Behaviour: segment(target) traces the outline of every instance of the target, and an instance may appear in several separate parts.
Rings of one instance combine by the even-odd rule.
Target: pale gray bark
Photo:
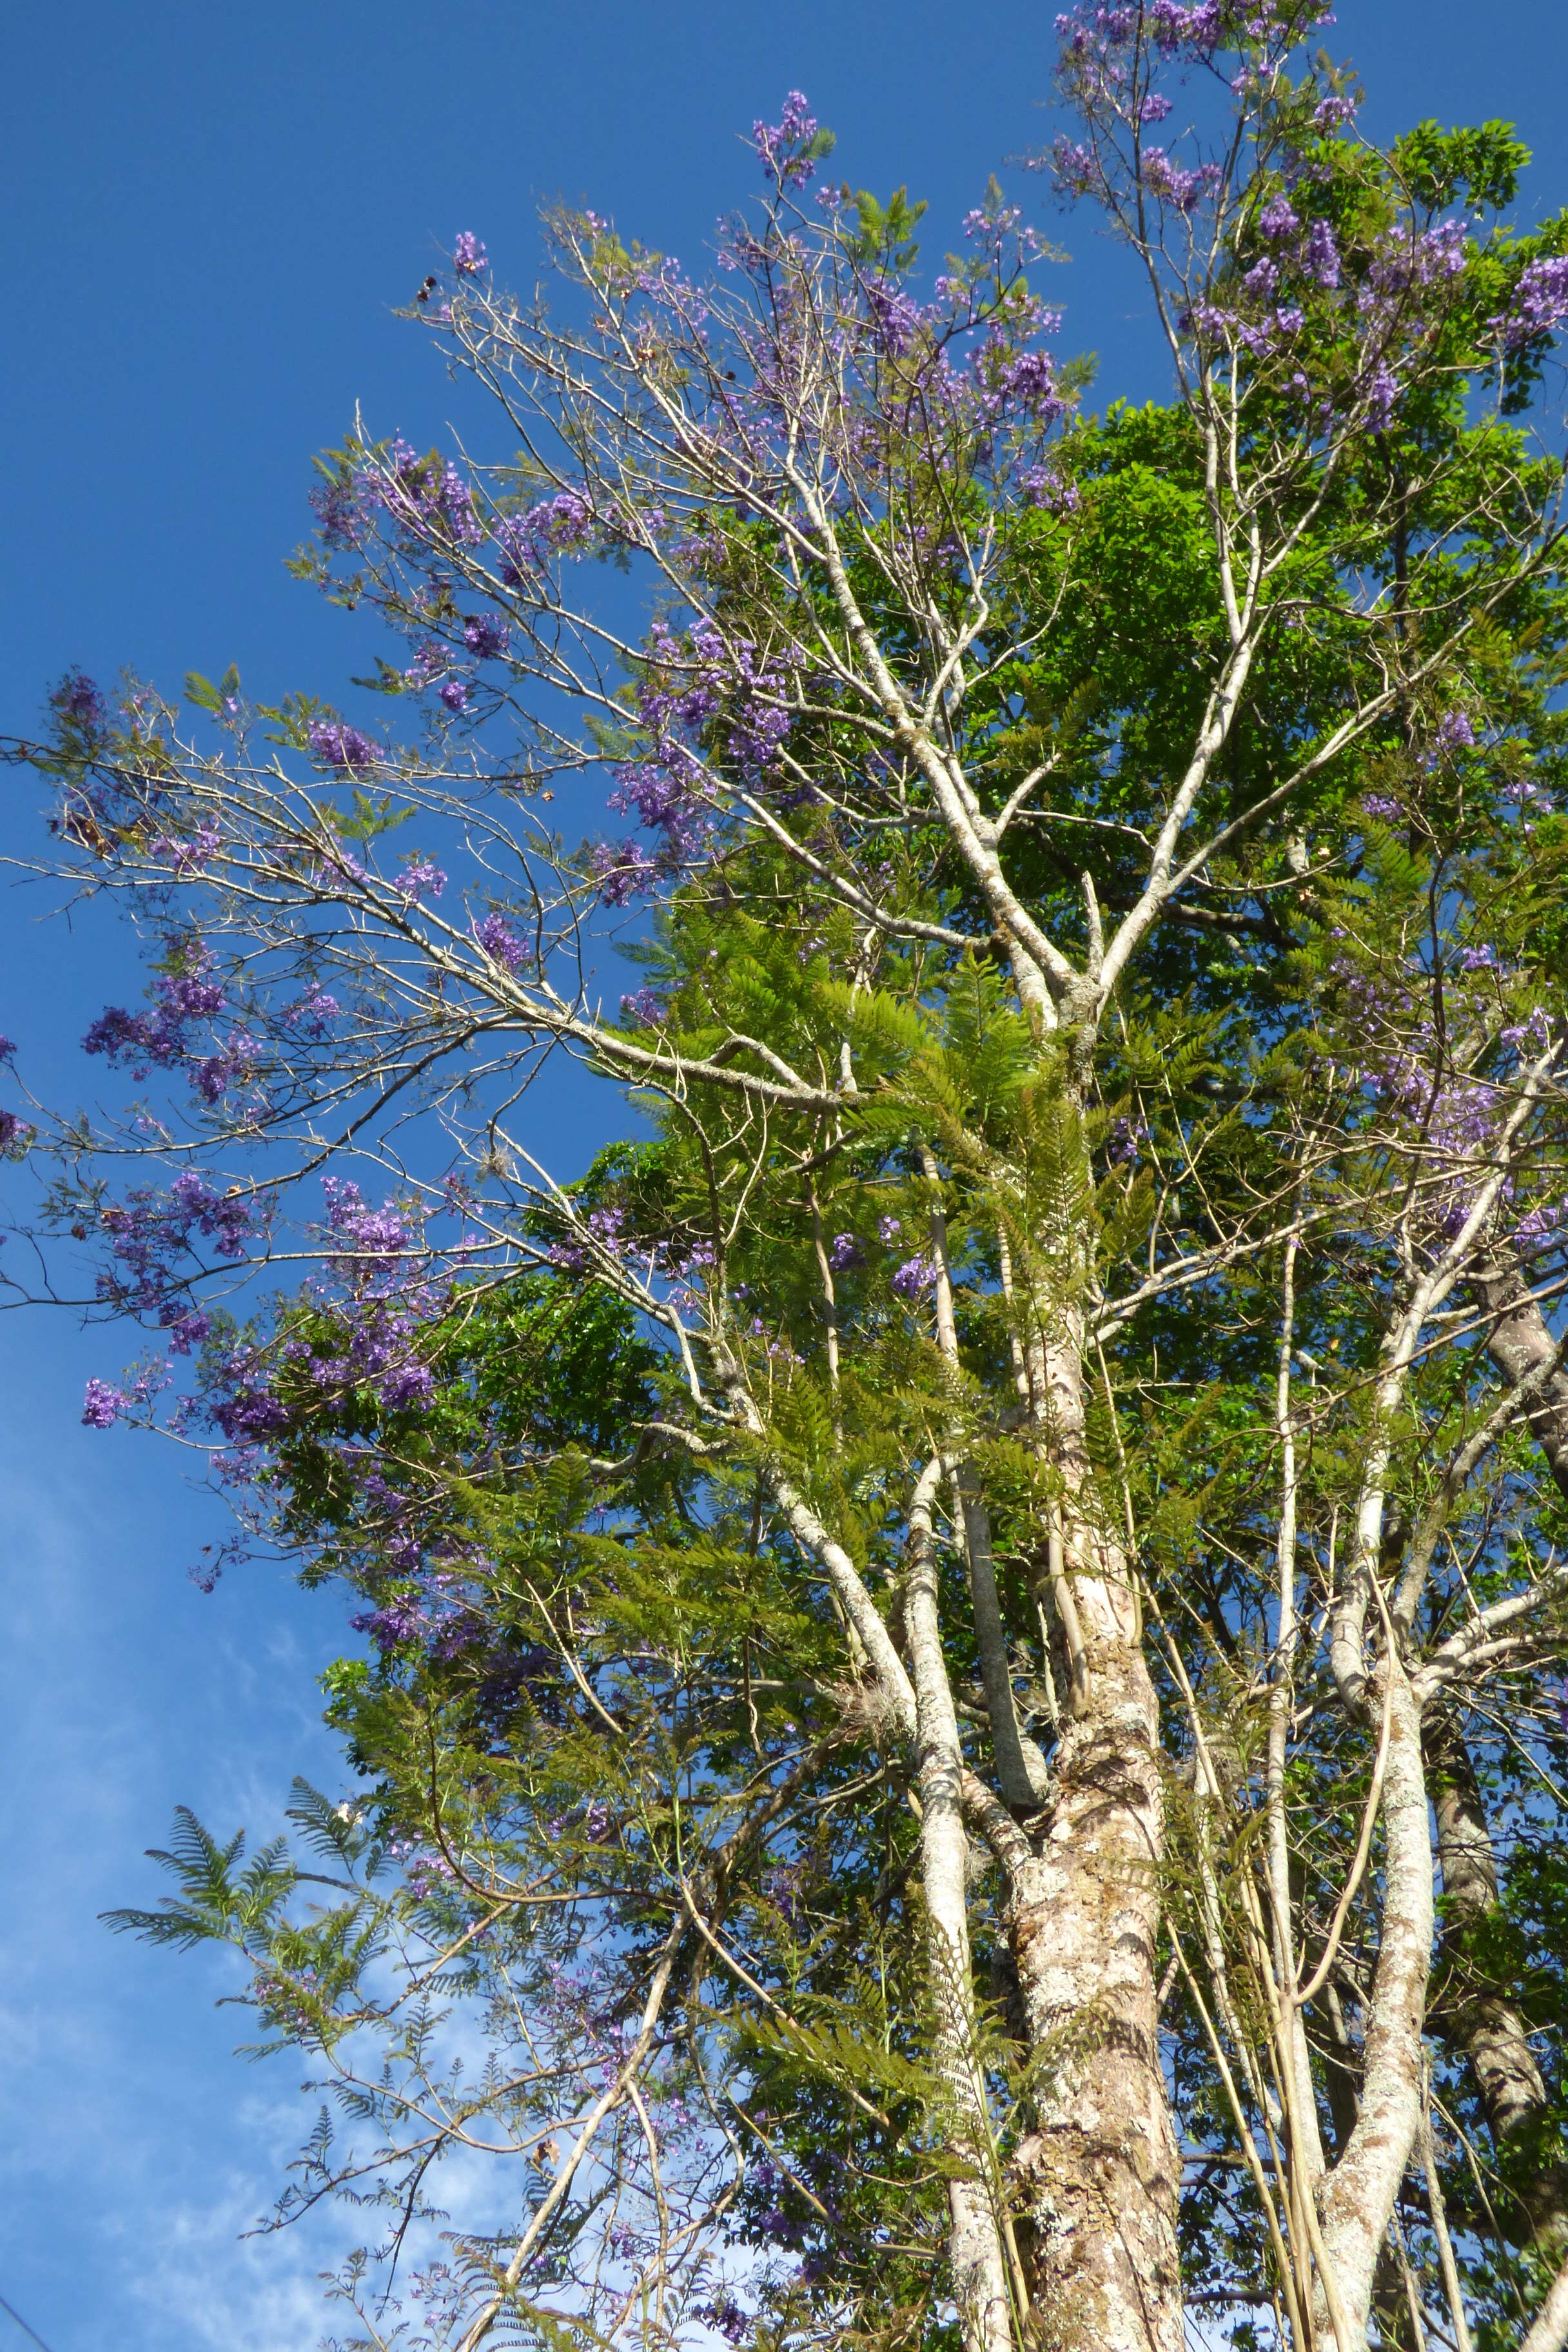
[[[1521,2345],[1519,2352],[1562,2352],[1568,2340],[1568,2261],[1559,2271],[1533,2323]]]
[[[1432,1859],[1419,1711],[1402,1662],[1386,1650],[1372,1677],[1375,1685],[1388,1679],[1389,1736],[1382,1802],[1385,1835],[1384,1882],[1379,1950],[1366,2016],[1359,2114],[1344,2151],[1321,2185],[1318,2201],[1324,2245],[1353,2338],[1338,2352],[1360,2352],[1365,2341],[1378,2258],[1423,2114],[1423,2023],[1431,1958],[1434,1913]],[[1332,2342],[1326,2309],[1316,2315],[1323,2344]]]
[[[1142,1651],[1141,1615],[1126,1555],[1095,1512],[1084,1449],[1081,1354],[1069,1324],[1065,1341],[1037,1349],[1041,1425],[1067,1489],[1052,1538],[1072,1607],[1081,1666],[1053,1761],[1057,1785],[1042,1853],[1014,1878],[1009,1932],[1032,2048],[1050,2062],[1036,2100],[1037,2128],[1019,2154],[1031,2228],[1032,2293],[1040,2341],[1053,2352],[1177,2352],[1184,2340],[1174,2226],[1180,2171],[1159,2055],[1154,1962],[1164,1824],[1156,1697]]]
[[[965,2170],[949,2181],[951,2265],[967,2352],[1010,2352],[1013,2333],[995,2160],[977,2042],[968,1922],[969,1839],[963,1814],[963,1766],[956,1715],[942,1648],[936,1549],[931,1517],[942,1470],[938,1458],[921,1474],[910,1508],[910,1560],[905,1609],[918,1709],[918,1746],[922,1812],[921,1853],[937,2057],[952,2106],[952,2146]]]

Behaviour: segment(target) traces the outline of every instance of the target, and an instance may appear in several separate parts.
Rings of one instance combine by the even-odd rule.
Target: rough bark
[[[1467,1931],[1480,1925],[1499,1903],[1499,1884],[1495,1856],[1474,1764],[1458,1726],[1446,1717],[1428,1724],[1426,1730],[1444,1889],[1450,1907],[1447,1937],[1453,2038],[1469,2061],[1494,2144],[1502,2155],[1513,2147],[1524,2152],[1546,2109],[1547,2089],[1522,2020],[1498,1990],[1479,1978],[1465,1951]],[[1568,2241],[1568,2177],[1561,2167],[1530,2167],[1514,2186],[1523,2211],[1521,2235],[1549,2245]]]
[[[1027,2199],[1031,2297],[1040,2344],[1052,2352],[1173,2352],[1184,2342],[1175,2240],[1179,2165],[1159,2055],[1154,1966],[1163,1827],[1156,1694],[1143,1656],[1139,1608],[1125,1554],[1092,1512],[1083,1437],[1080,1357],[1072,1346],[1038,1350],[1035,1385],[1047,1391],[1047,1424],[1066,1491],[1050,1538],[1053,1585],[1072,1614],[1072,1704],[1053,1759],[1057,1788],[1041,1853],[1016,1877],[1008,1928],[1032,2049],[1047,2062],[1036,2103],[1037,2127],[1019,2154]]]
[[[1079,1579],[1079,1601],[1090,1682],[1087,1709],[1065,1726],[1055,1759],[1058,1789],[1042,1855],[1028,1867],[1011,1906],[1010,1937],[1033,2050],[1047,2053],[1050,2071],[1037,2100],[1039,2126],[1021,2153],[1031,2229],[1031,2291],[1042,2343],[1056,2352],[1175,2352],[1183,2340],[1176,2256],[1177,2158],[1159,2060],[1153,1961],[1159,1913],[1154,1865],[1161,1847],[1162,1807],[1154,1693],[1140,1649],[1120,1622],[1110,1579]]]

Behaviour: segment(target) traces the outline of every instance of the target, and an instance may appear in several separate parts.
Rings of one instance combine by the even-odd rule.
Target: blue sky
[[[310,453],[340,436],[359,400],[374,430],[437,440],[455,405],[419,337],[391,319],[459,227],[480,233],[502,278],[531,281],[538,200],[579,195],[695,268],[719,211],[750,191],[753,168],[735,135],[797,83],[841,138],[836,170],[884,194],[900,181],[930,200],[929,244],[939,252],[1004,159],[1043,140],[1052,10],[997,0],[815,0],[797,5],[481,0],[438,13],[395,0],[271,0],[269,6],[59,0],[10,16],[1,73],[7,313],[0,394],[7,545],[0,574],[0,731],[32,726],[46,685],[73,661],[110,677],[123,662],[165,683],[236,660],[262,699],[293,688],[340,697],[365,642],[281,569],[304,528]],[[0,1932],[0,2288],[58,2352],[305,2352],[321,2331],[316,2274],[338,2239],[237,2239],[269,2198],[303,2121],[293,2067],[249,2068],[228,2054],[243,2021],[214,2006],[222,1971],[108,1937],[96,1914],[155,1891],[140,1849],[163,1838],[174,1802],[263,1834],[276,1825],[294,1771],[336,1780],[312,1678],[344,1644],[342,1601],[300,1595],[276,1570],[239,1571],[203,1600],[184,1573],[216,1519],[156,1441],[79,1426],[82,1383],[131,1353],[116,1336],[40,1313],[0,1320],[0,1554],[5,1583],[0,1699],[4,1907]],[[1513,118],[1537,150],[1533,204],[1568,203],[1568,16],[1554,0],[1359,0],[1328,38],[1366,74],[1374,131],[1418,119]],[[76,1041],[104,1001],[136,991],[123,939],[93,918],[40,923],[44,902],[11,889],[0,927],[0,1018],[39,1094],[62,1106],[91,1092]],[[1100,393],[1159,394],[1163,379],[1128,275],[1084,224],[1043,224],[1078,255],[1048,289],[1068,310],[1063,348],[1100,353]],[[38,838],[30,783],[5,771],[0,847],[22,853]],[[587,1149],[588,1127],[569,1098],[552,1109],[567,1160]]]

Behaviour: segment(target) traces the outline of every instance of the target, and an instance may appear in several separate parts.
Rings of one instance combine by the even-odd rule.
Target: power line
[[[50,2352],[45,2341],[4,2296],[0,2294],[0,2306],[35,2344],[40,2347],[40,2352]]]

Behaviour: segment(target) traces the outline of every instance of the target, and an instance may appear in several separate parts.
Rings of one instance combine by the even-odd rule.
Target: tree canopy
[[[1568,303],[1568,219],[1512,225],[1525,152],[1505,124],[1364,139],[1347,77],[1307,51],[1316,0],[1153,2],[1064,16],[1058,92],[1076,120],[1038,168],[1132,248],[1174,370],[1167,404],[1089,407],[1090,370],[1061,362],[1033,232],[994,184],[934,273],[920,202],[823,184],[833,143],[797,92],[753,134],[765,194],[728,224],[709,283],[585,209],[547,215],[552,299],[504,294],[471,234],[410,308],[497,432],[493,463],[355,433],[322,460],[301,576],[384,621],[383,723],[192,676],[185,700],[68,677],[27,759],[51,783],[55,870],[125,905],[151,969],[142,1009],[107,1008],[84,1044],[142,1090],[119,1117],[0,1116],[48,1187],[39,1226],[96,1249],[96,1302],[154,1335],[140,1365],[89,1387],[86,1419],[158,1421],[208,1455],[238,1530],[353,1592],[365,1648],[327,1677],[355,1792],[295,1791],[292,1839],[246,1850],[182,1815],[163,1904],[116,1916],[158,1940],[236,1947],[267,2046],[308,2052],[325,2100],[279,2216],[345,2198],[364,2237],[338,2281],[358,2344],[849,2343],[1176,2352],[1191,2326],[1242,2347],[1568,2342],[1568,2112],[1563,2078],[1568,1413],[1563,482],[1543,394]],[[578,1176],[550,1164],[548,1087],[563,1056],[620,1102],[623,1138]],[[612,946],[643,980],[607,1012],[593,973]]]

